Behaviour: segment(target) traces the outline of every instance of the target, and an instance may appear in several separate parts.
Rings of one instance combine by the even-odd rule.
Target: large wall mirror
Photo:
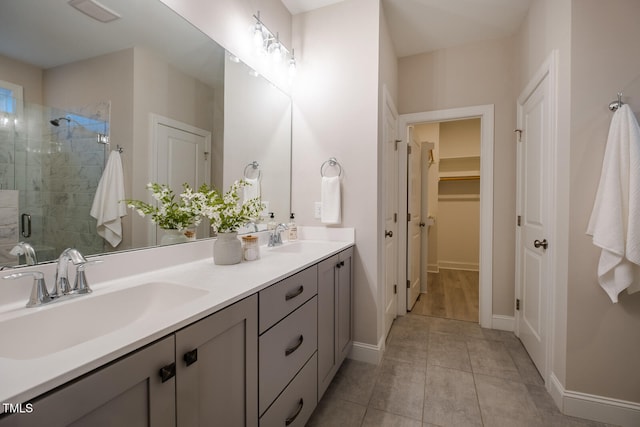
[[[21,240],[34,247],[39,262],[54,260],[65,247],[76,247],[85,255],[147,247],[158,243],[160,235],[150,222],[131,211],[123,219],[123,241],[114,248],[96,233],[96,220],[88,214],[111,150],[121,149],[126,198],[152,201],[145,185],[152,180],[176,186],[193,167],[181,159],[198,157],[198,183],[207,182],[224,191],[235,179],[260,177],[261,199],[284,221],[290,211],[291,107],[290,97],[250,70],[213,41],[158,0],[100,0],[107,10],[94,10],[94,3],[63,0],[4,0],[0,17],[0,266],[24,263],[26,257],[10,253]],[[198,153],[187,155],[180,142],[195,140]],[[71,6],[75,2],[97,14],[97,20]],[[197,237],[208,237],[209,229],[200,229]]]

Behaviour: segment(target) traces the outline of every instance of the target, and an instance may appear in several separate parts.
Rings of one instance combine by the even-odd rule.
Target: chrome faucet
[[[75,265],[85,264],[88,262],[78,250],[73,248],[66,248],[61,254],[58,259],[56,272],[54,290],[53,288],[52,298],[55,298],[70,294],[76,290],[71,288],[68,278],[68,263],[71,262]]]
[[[17,256],[24,255],[26,260],[27,265],[35,265],[38,263],[35,250],[34,250],[33,246],[26,242],[23,241],[18,243],[11,249],[10,254]]]
[[[282,243],[281,232],[282,232],[287,229],[287,226],[283,223],[281,223],[276,226],[272,232],[272,233],[269,238],[268,247],[272,247],[282,245],[283,241]]]
[[[26,307],[36,307],[53,302],[92,292],[88,284],[85,273],[85,266],[102,262],[102,260],[94,260],[88,261],[84,257],[77,249],[67,248],[61,254],[58,259],[54,286],[50,295],[45,282],[44,274],[38,271],[20,272],[4,276],[3,279],[16,279],[28,276],[33,276],[34,280],[32,289],[29,300]],[[68,271],[68,265],[71,261],[77,268],[74,286],[69,286]]]
[[[254,221],[250,221],[245,225],[248,229],[251,225],[253,228],[255,233],[259,232],[259,230],[256,222]]]

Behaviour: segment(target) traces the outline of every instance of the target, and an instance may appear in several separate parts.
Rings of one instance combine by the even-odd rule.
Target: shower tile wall
[[[43,160],[43,169],[48,172],[48,179],[42,182],[48,197],[44,219],[44,227],[48,230],[44,240],[45,244],[56,248],[56,252],[60,253],[65,247],[75,247],[83,253],[92,254],[103,252],[103,240],[96,232],[96,220],[89,215],[96,189],[104,167],[104,147],[96,143],[95,135],[82,135],[78,131],[78,136],[74,135],[70,138],[63,138],[61,144],[63,148],[60,152],[55,152],[48,155]]]
[[[88,125],[84,127],[77,124],[61,121],[60,127],[54,127],[46,123],[49,128],[50,138],[50,148],[45,156],[41,156],[43,173],[48,177],[41,181],[42,190],[46,195],[44,202],[43,227],[46,231],[43,242],[46,246],[54,248],[55,253],[58,254],[67,247],[74,247],[86,254],[94,254],[104,252],[104,241],[96,232],[96,220],[90,216],[90,210],[99,180],[103,172],[105,161],[105,146],[96,142],[96,133],[107,133],[106,122],[102,121],[94,127]],[[108,104],[90,107],[76,112],[79,116],[97,118],[108,116]],[[69,112],[57,111],[51,116],[64,117]]]
[[[18,240],[18,200],[19,198],[17,190],[0,190],[0,265],[14,265],[17,258],[9,253]]]

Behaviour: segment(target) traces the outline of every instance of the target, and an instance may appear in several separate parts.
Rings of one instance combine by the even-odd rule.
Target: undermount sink
[[[66,302],[56,303],[36,310],[30,309],[19,317],[0,321],[0,357],[12,359],[30,359],[45,356],[82,343],[125,327],[138,320],[153,316],[185,303],[206,295],[208,291],[166,282],[152,282],[99,295],[80,296]]]

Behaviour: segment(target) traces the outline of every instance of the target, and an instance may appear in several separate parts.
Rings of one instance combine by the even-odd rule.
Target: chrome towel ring
[[[325,177],[324,171],[326,166],[332,167],[336,167],[337,166],[339,170],[338,172],[338,176],[341,177],[342,173],[342,168],[340,164],[335,157],[331,157],[321,165],[320,169],[321,177]]]
[[[247,175],[253,170],[253,171],[257,170],[258,174],[257,179],[259,180],[261,179],[261,172],[259,163],[257,161],[253,161],[246,166],[243,174],[245,179],[256,179],[256,178],[251,178],[251,177]]]

